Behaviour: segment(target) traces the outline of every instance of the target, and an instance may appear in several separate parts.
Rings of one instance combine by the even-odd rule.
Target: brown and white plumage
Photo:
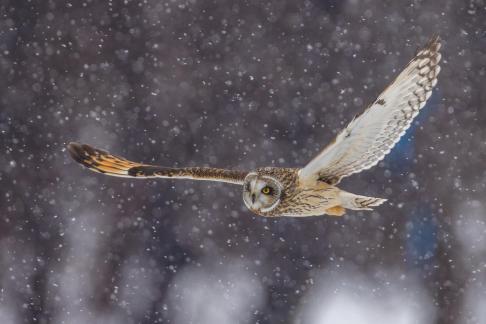
[[[86,144],[81,144],[72,142],[68,146],[68,151],[73,159],[93,171],[106,174],[112,176],[134,178],[164,178],[185,179],[202,180],[224,182],[242,185],[247,172],[222,169],[201,167],[175,168],[171,168],[140,163],[130,161],[126,159],[92,147]]]
[[[436,83],[440,68],[439,64],[441,56],[439,50],[441,45],[439,38],[435,37],[413,58],[398,76],[361,115],[354,118],[351,122],[336,138],[333,143],[328,146],[316,157],[300,171],[299,175],[303,181],[320,179],[331,184],[336,184],[344,177],[371,168],[384,158],[410,126],[413,120],[429,98]]]
[[[385,199],[356,195],[342,190],[335,186],[344,177],[371,168],[384,158],[410,126],[414,118],[430,96],[440,70],[440,40],[436,36],[417,54],[397,77],[360,116],[355,117],[345,129],[316,157],[303,168],[260,168],[250,172],[211,168],[172,168],[133,162],[85,144],[72,143],[68,144],[68,150],[74,160],[94,171],[113,176],[140,178],[168,178],[216,181],[243,185],[243,201],[248,208],[257,214],[264,216],[287,216],[344,215],[345,209],[360,210],[368,210],[383,203]]]

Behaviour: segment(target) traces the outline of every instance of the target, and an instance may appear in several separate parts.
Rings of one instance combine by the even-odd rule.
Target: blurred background
[[[486,323],[486,187],[486,23],[486,1],[451,1],[305,0],[301,1],[143,0],[106,1],[0,0],[0,323],[255,323],[334,324]],[[83,169],[69,158],[65,148],[69,141],[85,142],[134,160],[171,166],[209,166],[248,170],[262,166],[302,167],[379,94],[434,33],[443,38],[443,61],[437,89],[413,126],[388,157],[375,168],[342,181],[341,188],[360,194],[388,198],[390,202],[372,212],[350,212],[342,218],[330,217],[265,219],[255,216],[243,206],[240,187],[217,183],[161,180],[140,181],[106,177]]]

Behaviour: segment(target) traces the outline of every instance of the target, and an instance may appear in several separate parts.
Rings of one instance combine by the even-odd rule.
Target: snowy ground
[[[216,323],[373,324],[377,323],[420,324],[469,324],[486,322],[486,185],[486,1],[317,1],[228,1],[216,0],[34,1],[2,0],[0,8],[0,323]],[[388,198],[390,202],[370,213],[350,212],[344,218],[266,219],[253,216],[242,204],[240,187],[230,185],[184,181],[137,181],[104,177],[81,168],[69,159],[64,145],[72,140],[87,142],[132,159],[172,166],[208,166],[250,169],[259,166],[301,166],[310,160],[352,117],[368,105],[426,41],[436,33],[443,38],[443,62],[437,90],[406,137],[378,167],[343,181],[343,188],[360,194]]]

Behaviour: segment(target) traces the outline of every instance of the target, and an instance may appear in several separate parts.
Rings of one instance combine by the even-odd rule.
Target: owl
[[[382,204],[386,199],[370,197],[355,194],[339,189],[337,185],[341,179],[372,167],[385,157],[409,127],[430,96],[436,83],[440,68],[439,64],[441,56],[439,52],[441,46],[439,37],[434,37],[416,55],[396,78],[364,112],[354,118],[345,129],[340,132],[334,140],[303,168],[289,168],[265,167],[250,171],[242,171],[203,167],[173,168],[133,162],[85,144],[72,143],[68,144],[68,150],[73,159],[91,170],[113,176],[144,179],[149,178],[166,178],[203,180],[223,182],[242,186],[244,204],[253,212],[264,217],[294,216],[298,217],[324,215],[342,216],[346,210],[369,210]]]

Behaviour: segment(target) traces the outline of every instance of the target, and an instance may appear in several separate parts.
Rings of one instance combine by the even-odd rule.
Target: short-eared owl
[[[336,186],[342,178],[373,167],[388,154],[395,144],[410,126],[414,118],[430,96],[440,70],[440,40],[436,36],[414,57],[396,78],[361,115],[355,117],[344,130],[339,133],[333,142],[303,168],[280,168],[270,167],[260,168],[250,172],[211,168],[171,168],[132,162],[84,144],[70,143],[68,149],[73,159],[92,170],[113,176],[141,178],[180,178],[226,182],[243,186],[243,201],[250,210],[261,216],[287,216],[344,215],[345,209],[360,210],[368,210],[383,203],[385,199],[362,196],[343,191]]]

